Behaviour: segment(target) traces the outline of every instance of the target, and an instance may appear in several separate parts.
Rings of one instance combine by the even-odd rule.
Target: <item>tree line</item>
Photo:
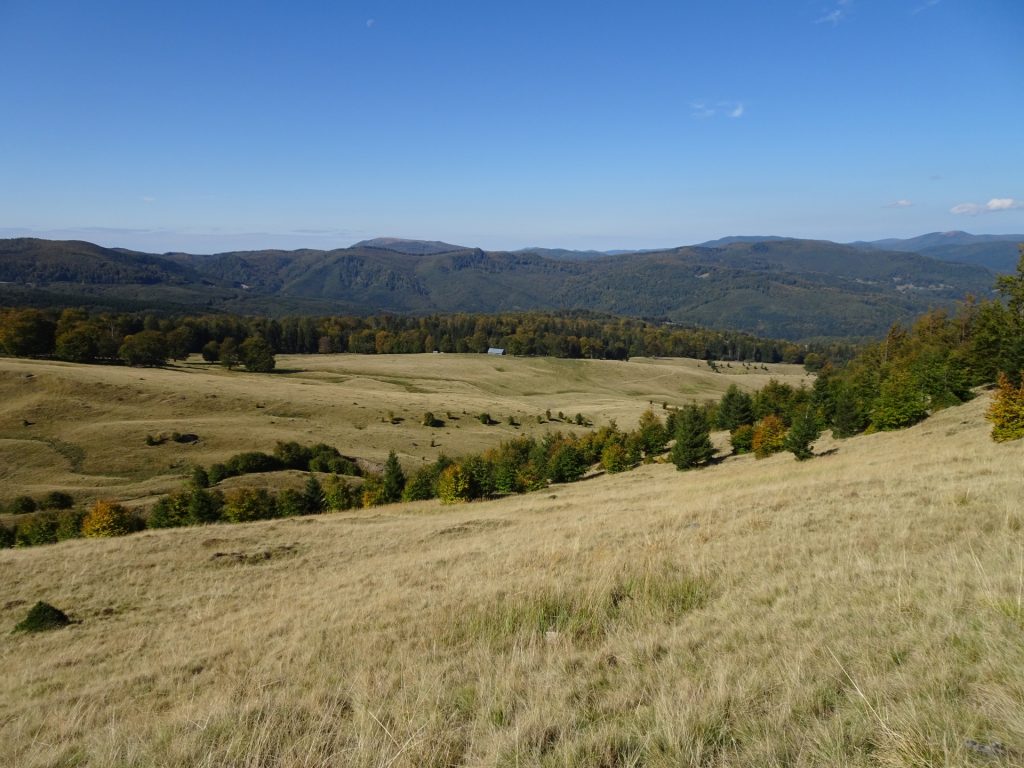
[[[274,354],[352,353],[373,354],[484,352],[495,346],[513,355],[624,360],[636,356],[688,357],[708,360],[803,363],[815,368],[828,360],[846,360],[853,354],[854,346],[843,343],[801,345],[787,341],[764,339],[740,332],[714,330],[584,312],[549,313],[535,312],[490,315],[456,314],[412,317],[403,315],[262,318],[233,315],[162,316],[155,314],[92,312],[84,309],[44,310],[27,308],[0,309],[0,352],[15,356],[53,357],[72,362],[121,362],[131,365],[158,365],[199,352],[208,360],[263,371],[272,370]]]

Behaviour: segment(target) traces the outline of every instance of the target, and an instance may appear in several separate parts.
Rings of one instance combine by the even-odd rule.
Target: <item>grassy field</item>
[[[485,355],[314,355],[278,357],[279,372],[269,375],[226,370],[194,360],[160,369],[76,365],[58,362],[0,359],[0,502],[20,494],[39,495],[56,488],[86,500],[100,496],[146,504],[158,494],[177,490],[192,464],[208,465],[245,450],[271,451],[278,440],[327,443],[350,455],[380,463],[393,448],[409,470],[444,453],[452,457],[482,450],[520,433],[574,428],[559,422],[537,424],[537,415],[581,413],[599,425],[614,417],[622,427],[631,428],[650,401],[677,405],[696,399],[719,397],[732,381],[748,388],[761,387],[770,376],[795,384],[808,380],[801,367],[781,365],[745,369],[739,362],[716,373],[699,361],[634,359],[628,362],[489,357]],[[176,432],[199,435],[196,444],[145,445],[145,436]],[[435,430],[421,426],[427,410],[446,423]],[[501,424],[485,427],[475,417],[484,411]],[[522,425],[516,429],[504,422],[511,415]]]
[[[681,473],[664,463],[505,500],[447,508],[431,502],[244,525],[190,528],[0,552],[0,581],[4,586],[0,642],[0,764],[16,766],[722,766],[1011,766],[1024,761],[1024,443],[996,445],[988,438],[984,396],[903,432],[821,441],[814,460],[732,458],[703,471]],[[399,363],[369,358],[273,381],[217,375],[219,400],[239,407],[239,425],[251,423],[261,440],[275,433],[241,405],[267,386],[267,410],[285,408],[291,392],[312,393],[290,407],[302,412],[331,403],[327,382],[345,377],[356,402],[366,401],[367,431],[387,401],[378,378]],[[469,384],[445,380],[424,394],[395,383],[410,400],[409,415],[499,397],[504,376],[534,361],[485,361],[494,373],[478,395]],[[43,635],[5,634],[40,598],[68,611],[78,624]],[[205,373],[188,368],[171,372],[131,372],[170,429],[174,404],[157,376],[201,381]],[[564,395],[515,393],[524,410],[587,410],[570,380]],[[635,371],[666,371],[665,383],[639,375],[637,398],[679,390],[673,363],[640,363]],[[135,419],[123,435],[161,428]],[[300,435],[316,418],[292,415]]]

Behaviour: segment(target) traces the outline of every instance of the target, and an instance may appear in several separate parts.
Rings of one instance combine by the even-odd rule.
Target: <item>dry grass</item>
[[[694,398],[717,397],[734,381],[749,388],[764,385],[770,373],[735,365],[716,374],[697,361],[636,359],[628,362],[511,358],[480,355],[314,355],[279,357],[280,374],[266,375],[232,372],[197,361],[154,370],[0,358],[0,502],[23,493],[38,495],[57,488],[85,499],[105,497],[145,503],[178,488],[191,463],[210,464],[244,450],[272,450],[277,439],[328,443],[349,454],[381,462],[393,448],[409,469],[442,453],[453,456],[479,451],[524,432],[577,428],[556,422],[538,425],[535,418],[549,409],[571,417],[580,412],[601,424],[614,417],[624,427],[632,427],[648,402],[682,404]],[[199,434],[198,444],[145,446],[145,436],[176,432]],[[799,366],[769,366],[772,375],[795,384],[807,379]],[[421,421],[428,410],[447,423],[440,429],[423,428]],[[485,411],[502,424],[486,427],[474,417]],[[522,423],[518,429],[503,423],[510,414]],[[391,412],[399,422],[384,421]]]
[[[784,454],[760,462],[744,456],[698,472],[680,473],[662,464],[516,498],[450,509],[428,502],[304,519],[144,533],[126,538],[0,552],[1,626],[12,627],[36,600],[47,600],[82,622],[42,636],[1,635],[0,764],[23,766],[911,766],[1020,765],[1024,747],[1024,491],[1021,484],[1024,445],[991,443],[982,398],[906,431],[819,444],[836,452],[801,464]]]

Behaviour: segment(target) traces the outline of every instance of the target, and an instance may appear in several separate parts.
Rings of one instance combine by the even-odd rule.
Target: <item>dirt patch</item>
[[[228,564],[240,564],[244,565],[264,563],[284,557],[293,556],[299,552],[296,544],[279,546],[250,552],[216,552],[211,555],[210,560],[217,563]]]
[[[440,537],[457,537],[485,531],[494,530],[511,526],[512,522],[505,520],[494,520],[478,519],[476,520],[470,520],[463,523],[438,530],[434,535]]]

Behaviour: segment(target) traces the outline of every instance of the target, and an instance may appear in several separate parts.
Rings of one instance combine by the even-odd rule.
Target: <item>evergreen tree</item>
[[[723,395],[719,404],[716,422],[717,428],[732,431],[745,424],[754,424],[754,413],[753,400],[750,395],[740,390],[737,385],[732,384]]]
[[[382,503],[396,502],[401,500],[403,490],[406,483],[406,477],[393,449],[388,456],[382,477]]]
[[[784,444],[785,449],[793,453],[796,458],[802,461],[812,457],[811,444],[820,437],[820,430],[813,408],[807,408],[794,419],[792,426],[785,439]]]
[[[715,451],[710,439],[710,426],[704,413],[696,405],[689,405],[679,412],[676,419],[675,443],[670,454],[671,460],[680,471],[698,467],[710,461]]]
[[[305,514],[318,514],[324,511],[326,507],[326,499],[324,491],[319,481],[315,475],[311,473],[308,477],[302,495],[302,504]]]
[[[851,387],[844,385],[839,388],[836,397],[832,422],[833,430],[833,436],[840,439],[850,437],[863,431],[866,423],[854,392]]]

